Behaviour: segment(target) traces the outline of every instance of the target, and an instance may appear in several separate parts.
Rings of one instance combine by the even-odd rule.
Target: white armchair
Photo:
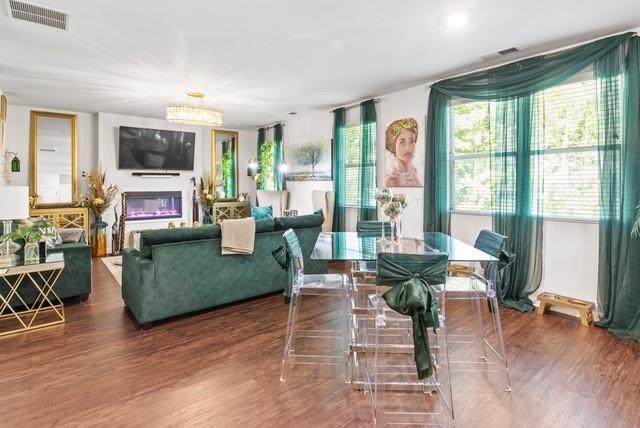
[[[323,232],[332,232],[334,207],[335,201],[335,192],[331,191],[317,190],[312,190],[312,198],[313,210],[316,211],[322,209],[325,219],[322,228]]]
[[[288,204],[289,192],[285,190],[281,191],[275,191],[257,190],[256,194],[258,206],[264,207],[268,206],[272,206],[273,212],[274,217],[282,217],[284,214],[284,210],[288,209]]]

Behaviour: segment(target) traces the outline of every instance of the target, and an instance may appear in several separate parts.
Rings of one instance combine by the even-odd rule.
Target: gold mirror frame
[[[77,154],[78,134],[77,115],[42,111],[31,111],[30,120],[30,180],[29,184],[30,190],[30,196],[34,197],[35,207],[67,207],[74,206],[78,199],[78,175],[77,166],[78,158]],[[41,203],[37,202],[38,192],[38,129],[37,123],[39,117],[49,117],[61,119],[67,119],[71,121],[71,180],[72,178],[71,194],[72,200],[68,202],[54,203]]]
[[[235,169],[236,195],[232,198],[223,198],[219,200],[224,201],[236,201],[240,193],[239,190],[239,165],[238,161],[239,157],[239,135],[237,131],[217,130],[215,129],[211,131],[211,137],[212,169],[212,180],[215,180],[217,176],[216,153],[217,136],[220,134],[233,135],[235,138],[235,156],[236,160],[235,165],[236,165]]]

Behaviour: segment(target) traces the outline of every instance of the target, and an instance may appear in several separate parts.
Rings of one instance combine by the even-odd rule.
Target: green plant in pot
[[[24,242],[24,260],[26,264],[39,262],[39,251],[38,247],[40,241],[55,240],[57,236],[54,223],[42,217],[32,220],[30,225],[22,225],[10,233],[3,235],[1,239],[2,243],[10,240],[16,242]]]

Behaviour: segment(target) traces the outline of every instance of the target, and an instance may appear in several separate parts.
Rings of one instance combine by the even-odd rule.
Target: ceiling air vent
[[[507,55],[521,51],[520,50],[520,49],[516,47],[511,47],[497,52],[498,54],[502,56]]]
[[[480,57],[484,60],[490,60],[513,54],[521,51],[519,48],[515,47],[512,47],[505,49],[492,53]]]
[[[24,2],[13,0],[8,0],[7,3],[10,16],[15,19],[31,22],[59,29],[64,30],[68,30],[69,19],[69,15],[63,12],[41,6]]]

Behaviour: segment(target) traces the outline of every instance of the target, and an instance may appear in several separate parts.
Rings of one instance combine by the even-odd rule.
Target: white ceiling
[[[204,91],[207,102],[222,111],[225,128],[251,128],[289,118],[286,112],[325,109],[491,64],[480,57],[515,45],[523,49],[521,56],[528,55],[640,26],[639,0],[549,0],[525,1],[503,0],[275,0],[270,2],[253,0],[117,0],[103,1],[71,0],[36,0],[36,3],[70,13],[71,20],[68,32],[10,19],[6,13],[0,12],[0,87],[12,103],[77,111],[119,113],[164,118],[166,104],[185,101],[187,90]],[[469,13],[469,24],[455,31],[444,24],[451,13]]]

